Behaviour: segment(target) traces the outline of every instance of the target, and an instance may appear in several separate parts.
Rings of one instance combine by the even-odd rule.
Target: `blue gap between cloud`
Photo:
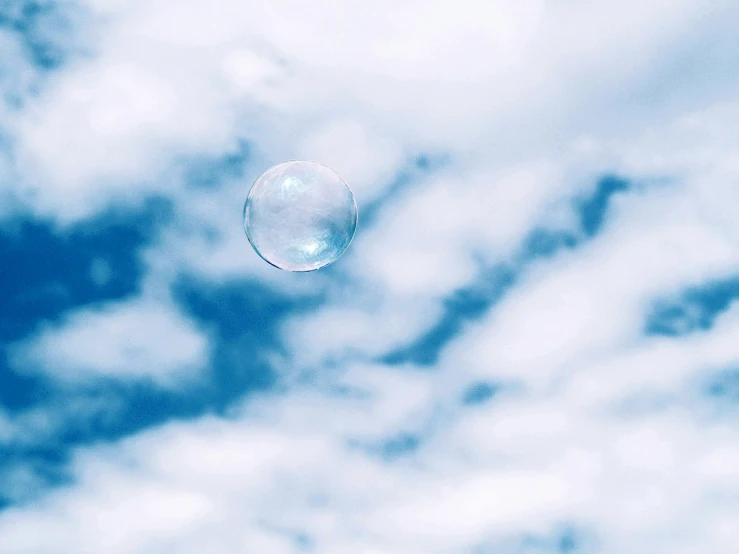
[[[580,218],[580,225],[583,232],[589,237],[593,237],[601,230],[606,218],[609,205],[615,195],[628,191],[630,187],[629,181],[614,175],[606,175],[599,181],[594,194],[577,201],[577,206]]]
[[[462,404],[466,406],[475,406],[485,404],[496,396],[501,391],[501,385],[484,381],[479,381],[469,385],[463,394],[462,399]]]
[[[234,150],[218,157],[204,157],[198,158],[190,157],[182,161],[179,165],[183,175],[185,185],[193,189],[216,189],[225,182],[243,179],[251,151],[249,143],[241,139],[237,144]],[[246,196],[247,190],[245,190],[244,199]]]
[[[726,279],[713,281],[685,289],[672,298],[665,298],[657,300],[648,315],[645,327],[645,335],[650,336],[661,336],[676,337],[710,329],[714,324],[717,318],[728,309],[733,302],[739,299],[739,276]]]
[[[46,71],[58,69],[74,49],[75,32],[80,22],[82,11],[79,7],[69,3],[63,4],[51,1],[46,2],[22,0],[18,1],[7,0],[0,3],[0,27],[17,34],[26,51],[31,62],[37,67]]]
[[[0,282],[0,344],[6,345],[33,332],[39,323],[57,321],[68,310],[103,301],[121,299],[136,292],[143,268],[138,256],[139,249],[151,239],[161,224],[168,219],[171,209],[168,203],[159,199],[151,199],[139,213],[110,211],[91,221],[79,225],[58,234],[50,223],[17,218],[0,228]],[[49,383],[43,378],[17,375],[8,368],[4,352],[0,352],[0,405],[11,411],[24,408],[50,395]],[[94,270],[103,266],[103,274]]]
[[[725,370],[713,373],[706,380],[704,388],[705,393],[711,398],[719,402],[731,405],[739,405],[739,368],[730,368]]]
[[[437,324],[411,344],[384,355],[380,361],[385,364],[396,365],[407,363],[428,366],[435,364],[444,346],[461,332],[465,323],[482,317],[505,293],[515,283],[515,272],[510,268],[500,266],[488,272],[485,278],[456,291],[443,302],[444,314]]]

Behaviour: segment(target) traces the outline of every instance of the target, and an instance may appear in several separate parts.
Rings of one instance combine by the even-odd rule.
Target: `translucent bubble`
[[[322,164],[308,161],[289,161],[270,168],[257,179],[250,190],[244,206],[244,229],[251,244],[259,256],[275,267],[285,270],[298,272],[315,270],[334,262],[348,247],[354,235],[357,224],[357,208],[353,192],[337,173]]]

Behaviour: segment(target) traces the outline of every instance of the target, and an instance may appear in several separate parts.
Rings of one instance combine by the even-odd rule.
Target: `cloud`
[[[12,362],[19,371],[46,371],[57,379],[73,381],[96,375],[123,378],[138,378],[149,376],[166,382],[176,376],[182,377],[208,364],[208,337],[172,307],[154,299],[137,299],[128,302],[113,303],[98,308],[84,309],[68,315],[62,323],[40,329],[35,336],[13,347]]]

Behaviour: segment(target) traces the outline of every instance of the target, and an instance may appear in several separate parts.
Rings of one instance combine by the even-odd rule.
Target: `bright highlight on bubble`
[[[322,164],[309,161],[289,161],[270,168],[257,179],[250,190],[244,206],[243,221],[245,231],[252,246],[260,257],[277,268],[295,272],[304,272],[318,269],[336,261],[350,244],[357,226],[357,207],[353,192],[337,173]]]

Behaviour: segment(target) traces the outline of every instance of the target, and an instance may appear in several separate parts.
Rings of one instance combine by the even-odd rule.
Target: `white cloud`
[[[354,297],[338,299],[336,303],[302,316],[293,317],[284,324],[283,331],[285,342],[294,353],[291,367],[319,367],[328,360],[343,361],[357,357],[377,357],[411,342],[420,332],[432,326],[441,315],[438,303],[419,295],[407,298],[389,297],[380,298],[369,295],[361,298]]]
[[[153,299],[136,299],[128,302],[112,303],[101,307],[82,309],[69,315],[59,324],[44,327],[32,338],[12,347],[12,361],[19,371],[44,371],[62,381],[75,381],[97,375],[131,378],[150,376],[166,382],[176,376],[180,379],[208,364],[208,340],[205,334],[167,302]]]
[[[334,169],[341,175],[351,176],[351,186],[360,205],[365,205],[383,191],[382,184],[390,184],[394,177],[394,173],[404,160],[403,152],[397,140],[390,136],[383,136],[382,129],[370,122],[364,123],[347,120],[337,120],[308,133],[296,150],[295,157],[299,159],[318,160]]]

